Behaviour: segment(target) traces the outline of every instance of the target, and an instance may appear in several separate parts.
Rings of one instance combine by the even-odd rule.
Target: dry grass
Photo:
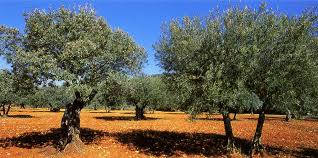
[[[59,128],[62,112],[57,113],[49,112],[45,109],[14,109],[11,113],[11,117],[4,118],[0,118],[0,157],[94,157],[170,157],[225,157],[224,148],[224,134],[223,123],[220,115],[213,115],[211,119],[206,119],[204,115],[194,121],[189,121],[187,115],[178,112],[174,113],[168,112],[156,112],[153,114],[146,114],[147,120],[139,121],[134,121],[134,111],[112,111],[110,114],[103,111],[95,111],[83,110],[81,114],[81,128],[82,126],[81,138],[86,145],[82,152],[74,152],[70,151],[61,153],[56,151],[55,147],[59,138]],[[314,157],[318,155],[318,120],[293,120],[290,122],[285,122],[283,116],[272,115],[268,115],[265,122],[263,134],[263,142],[266,147],[265,157]],[[232,157],[246,157],[248,152],[249,144],[255,130],[257,119],[257,115],[244,114],[246,115],[237,115],[238,121],[232,121],[236,143],[241,154],[233,154]]]

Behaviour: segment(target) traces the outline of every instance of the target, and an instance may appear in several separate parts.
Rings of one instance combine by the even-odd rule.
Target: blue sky
[[[231,6],[248,6],[256,9],[262,1],[252,0],[88,0],[84,1],[64,0],[59,1],[55,0],[0,0],[0,24],[12,27],[16,27],[23,32],[24,26],[24,19],[22,15],[23,13],[36,8],[44,9],[53,8],[57,8],[61,6],[70,7],[77,5],[89,3],[95,8],[98,15],[103,16],[112,27],[115,28],[119,27],[129,33],[135,39],[137,43],[144,47],[148,53],[148,64],[145,65],[143,69],[146,74],[157,74],[162,72],[158,64],[154,57],[154,52],[152,45],[159,39],[161,31],[160,28],[163,22],[166,22],[174,18],[180,18],[184,16],[205,16],[213,9],[218,8],[223,10]],[[289,15],[299,15],[305,8],[318,7],[318,0],[268,0],[267,3],[274,11],[283,12]],[[1,56],[0,61],[0,69],[11,68]]]

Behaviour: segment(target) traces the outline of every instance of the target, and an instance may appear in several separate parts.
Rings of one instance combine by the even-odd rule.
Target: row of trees
[[[222,114],[226,133],[228,151],[232,151],[235,147],[229,112],[251,111],[258,112],[259,117],[251,151],[262,151],[263,147],[261,141],[262,130],[265,119],[265,113],[273,109],[279,109],[283,111],[295,111],[301,114],[318,109],[316,104],[317,96],[317,58],[318,45],[317,34],[317,12],[306,12],[300,16],[294,17],[274,13],[263,4],[258,10],[231,8],[225,12],[214,11],[208,17],[185,17],[181,20],[173,20],[163,26],[161,38],[154,46],[157,58],[165,73],[159,76],[142,76],[140,70],[146,58],[146,54],[143,48],[136,44],[130,36],[121,30],[114,30],[109,27],[103,18],[97,16],[92,8],[85,6],[75,10],[71,10],[63,8],[48,11],[36,10],[25,14],[25,20],[26,24],[24,32],[20,32],[16,29],[0,26],[0,55],[4,56],[13,68],[11,72],[1,71],[0,75],[1,93],[0,99],[1,106],[12,103],[20,104],[47,105],[54,107],[60,107],[65,105],[65,111],[61,123],[63,138],[61,142],[61,149],[65,148],[67,144],[79,142],[80,114],[81,109],[89,104],[113,106],[125,103],[136,107],[136,119],[144,119],[144,110],[147,106],[174,107],[187,112],[194,116],[199,113],[217,111]]]

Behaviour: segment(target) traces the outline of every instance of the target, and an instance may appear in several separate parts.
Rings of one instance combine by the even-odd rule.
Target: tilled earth
[[[83,110],[81,114],[81,138],[85,144],[84,150],[74,152],[70,151],[64,152],[58,152],[56,149],[60,135],[59,127],[63,112],[54,113],[50,112],[46,109],[20,109],[14,108],[8,117],[4,118],[0,118],[0,157],[33,157],[37,158],[42,157],[112,157],[116,158],[137,157],[242,157],[248,157],[250,142],[253,136],[257,122],[257,115],[246,114],[238,115],[236,120],[232,123],[237,149],[236,153],[229,155],[225,155],[224,125],[220,115],[214,115],[209,119],[204,115],[193,121],[189,121],[188,116],[180,112],[156,112],[153,114],[146,114],[147,120],[138,121],[134,120],[134,111],[112,111],[109,114],[102,110],[97,111],[89,110]],[[257,157],[318,157],[318,120],[293,120],[289,122],[284,121],[284,116],[272,115],[267,115],[263,132],[263,143],[266,148],[266,152],[262,155],[253,155]]]

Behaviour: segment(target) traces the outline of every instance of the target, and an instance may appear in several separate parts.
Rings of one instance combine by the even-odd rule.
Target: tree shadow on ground
[[[119,114],[135,114],[135,112],[122,112]]]
[[[283,115],[279,116],[266,116],[265,121],[283,121],[287,122],[285,120],[285,116]],[[309,121],[311,122],[318,121],[318,119],[310,117],[303,117],[305,118],[295,119],[291,119],[291,121],[294,120]],[[252,120],[256,120],[257,122],[258,118],[256,117],[254,118],[245,118],[243,119]]]
[[[226,154],[225,149],[226,144],[224,135],[213,134],[199,133],[182,133],[165,131],[143,130],[133,130],[135,131],[124,133],[117,133],[116,137],[118,141],[125,144],[129,144],[132,148],[136,148],[142,152],[149,155],[162,156],[178,156],[178,152],[187,153],[185,154],[203,155],[208,157],[213,156],[218,156]],[[249,141],[241,139],[236,139],[237,144],[239,144],[245,148],[249,146]]]
[[[134,117],[136,116],[102,116],[100,117],[94,117],[94,118],[103,120],[108,121],[129,121],[138,120]],[[146,118],[142,120],[156,120],[160,118],[144,117]]]
[[[296,120],[309,121],[313,121],[311,122],[318,121],[318,116],[303,116],[305,117],[298,119],[294,119]]]
[[[0,118],[2,117],[5,118],[35,118],[33,116],[29,115],[8,115],[4,117],[2,115]]]
[[[305,158],[317,157],[318,153],[318,149],[306,148],[299,148],[296,150],[289,149],[276,147],[272,147],[266,146],[266,152],[270,155],[278,155],[282,154],[287,157],[307,157]]]
[[[155,113],[158,112],[164,112],[164,114],[168,114],[179,115],[185,115],[187,113],[183,112],[171,112],[159,111],[155,111]]]
[[[38,110],[34,110],[30,112],[38,112],[42,113],[42,112],[55,113],[63,113],[65,112],[61,110],[59,111],[58,111],[54,112],[56,111],[44,110],[40,110],[36,111]]]
[[[301,150],[302,151],[298,152],[298,155],[294,155],[300,157],[301,156],[306,157],[304,156],[309,157],[317,157],[318,155],[318,149],[304,148],[300,148]]]
[[[110,112],[104,111],[89,111],[89,113],[101,113],[105,114],[109,113],[110,114],[115,112],[109,111]]]
[[[212,118],[214,117],[210,118],[205,118],[207,117],[203,118],[196,118],[193,120],[198,120],[213,121],[222,121],[223,122],[224,121],[223,118]],[[244,121],[244,119],[238,118],[234,119],[231,119],[232,122],[240,121]]]
[[[117,133],[115,136],[118,141],[125,144],[128,144],[132,150],[139,150],[144,153],[148,155],[163,156],[182,156],[178,153],[185,153],[191,155],[203,155],[207,157],[222,156],[226,155],[226,143],[224,135],[204,133],[184,133],[164,131],[146,130],[133,130],[135,131],[124,133]],[[296,157],[302,157],[306,156],[313,157],[317,154],[317,149],[303,149],[300,151],[286,149],[268,146],[266,146],[266,151],[269,155],[273,155],[282,154],[292,155]],[[249,155],[250,147],[250,141],[245,139],[235,138],[236,145],[243,155]]]
[[[48,146],[52,146],[57,149],[59,148],[59,141],[61,137],[61,132],[60,128],[54,128],[50,130],[45,132],[28,132],[21,135],[21,136],[9,138],[0,139],[0,147],[5,148],[15,147],[32,149],[30,148],[42,148]],[[108,135],[108,133],[103,131],[95,130],[87,128],[81,128],[81,130],[80,137],[84,144],[89,144],[94,143],[96,139],[97,140],[104,136]]]
[[[266,116],[265,121],[285,121],[285,118],[280,117],[276,117]],[[257,121],[258,119],[258,117],[254,117],[256,118],[242,118],[248,120],[252,120]]]

